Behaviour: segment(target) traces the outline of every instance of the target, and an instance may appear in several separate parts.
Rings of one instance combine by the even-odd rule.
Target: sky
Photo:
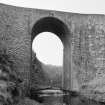
[[[25,7],[32,8],[43,9],[47,9],[60,11],[71,12],[77,13],[92,14],[105,14],[105,0],[0,0],[0,3],[3,3],[16,6]]]
[[[58,36],[50,32],[43,32],[39,34],[34,38],[32,45],[32,49],[36,54],[37,58],[45,64],[47,64],[61,66],[63,65],[63,45],[61,41],[58,37]]]
[[[33,8],[40,9],[44,9],[60,11],[69,12],[85,14],[105,14],[105,0],[0,0],[0,3],[2,3],[15,6],[22,7]],[[50,33],[44,33],[40,35],[38,35],[39,37],[34,40],[32,49],[35,51],[37,56],[39,60],[46,64],[58,65],[62,65],[63,59],[63,50],[62,43],[58,37]]]

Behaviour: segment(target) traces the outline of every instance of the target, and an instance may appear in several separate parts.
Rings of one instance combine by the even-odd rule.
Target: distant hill
[[[47,65],[38,60],[36,56],[34,56],[32,62],[32,72],[31,76],[32,80],[31,80],[33,87],[37,88],[41,87],[39,88],[48,87],[46,86],[50,87],[48,86],[61,87],[62,85],[62,76],[63,68],[60,66]]]
[[[44,72],[48,74],[49,78],[52,79],[56,77],[57,76],[58,76],[62,75],[63,69],[64,68],[60,66],[48,65],[41,63],[42,68]]]
[[[49,80],[48,76],[46,76],[42,68],[42,65],[40,61],[35,57],[34,58],[32,61],[32,66],[31,79],[31,83],[32,87],[38,88],[42,87],[40,88],[45,87],[49,85]]]
[[[50,85],[57,87],[61,87],[62,85],[62,77],[63,71],[63,67],[60,66],[48,65],[41,63],[42,68],[47,78],[48,77],[50,80]]]

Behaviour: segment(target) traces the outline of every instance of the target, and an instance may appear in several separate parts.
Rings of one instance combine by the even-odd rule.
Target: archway
[[[64,76],[66,71],[68,71],[65,69],[71,69],[66,66],[68,66],[67,62],[65,62],[67,58],[66,53],[69,53],[66,51],[69,44],[69,41],[67,37],[69,33],[67,26],[61,21],[59,19],[52,17],[46,17],[44,18],[43,18],[37,21],[34,25],[32,29],[32,43],[34,39],[38,34],[39,34],[43,32],[51,32],[55,34],[59,37],[62,42],[64,47],[63,56],[63,71],[64,69],[63,73],[62,86],[63,88],[64,86],[65,81],[64,83],[66,76]],[[70,80],[70,75],[69,78]]]

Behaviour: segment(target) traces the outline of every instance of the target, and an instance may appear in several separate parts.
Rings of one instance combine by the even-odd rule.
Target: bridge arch
[[[60,38],[64,45],[67,43],[67,35],[69,34],[69,30],[67,26],[60,20],[56,18],[52,17],[45,17],[37,21],[34,25],[32,29],[32,41],[35,37],[35,36],[42,32],[51,32],[55,34]]]
[[[35,22],[35,23],[32,28],[31,39],[32,37],[32,43],[34,39],[39,33],[46,32],[51,32],[55,34],[59,37],[62,42],[64,47],[63,54],[63,76],[64,74],[63,79],[62,87],[64,87],[64,85],[68,87],[67,84],[68,86],[68,82],[65,80],[68,80],[69,77],[69,81],[70,79],[70,74],[69,76],[67,79],[65,75],[69,72],[66,72],[69,70],[70,72],[70,66],[69,61],[68,61],[67,60],[68,56],[68,52],[67,50],[69,46],[70,48],[69,39],[68,41],[68,36],[70,33],[68,28],[65,23],[64,24],[61,20],[54,17],[45,17],[43,18],[42,18]],[[69,63],[67,65],[67,62]],[[69,65],[69,69],[68,67]]]

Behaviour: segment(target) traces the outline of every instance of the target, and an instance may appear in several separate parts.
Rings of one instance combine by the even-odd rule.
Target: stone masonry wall
[[[28,23],[28,19],[29,15],[27,11],[24,11],[24,9],[21,9],[8,6],[2,5],[0,5],[0,49],[6,49],[7,53],[11,55],[15,56],[15,62],[16,64],[15,65],[18,72],[19,70],[19,75],[21,75],[21,78],[25,80],[27,80],[28,77],[29,79],[30,62],[31,52],[30,48],[31,48],[30,42],[31,44],[31,38],[28,31],[29,26]]]

